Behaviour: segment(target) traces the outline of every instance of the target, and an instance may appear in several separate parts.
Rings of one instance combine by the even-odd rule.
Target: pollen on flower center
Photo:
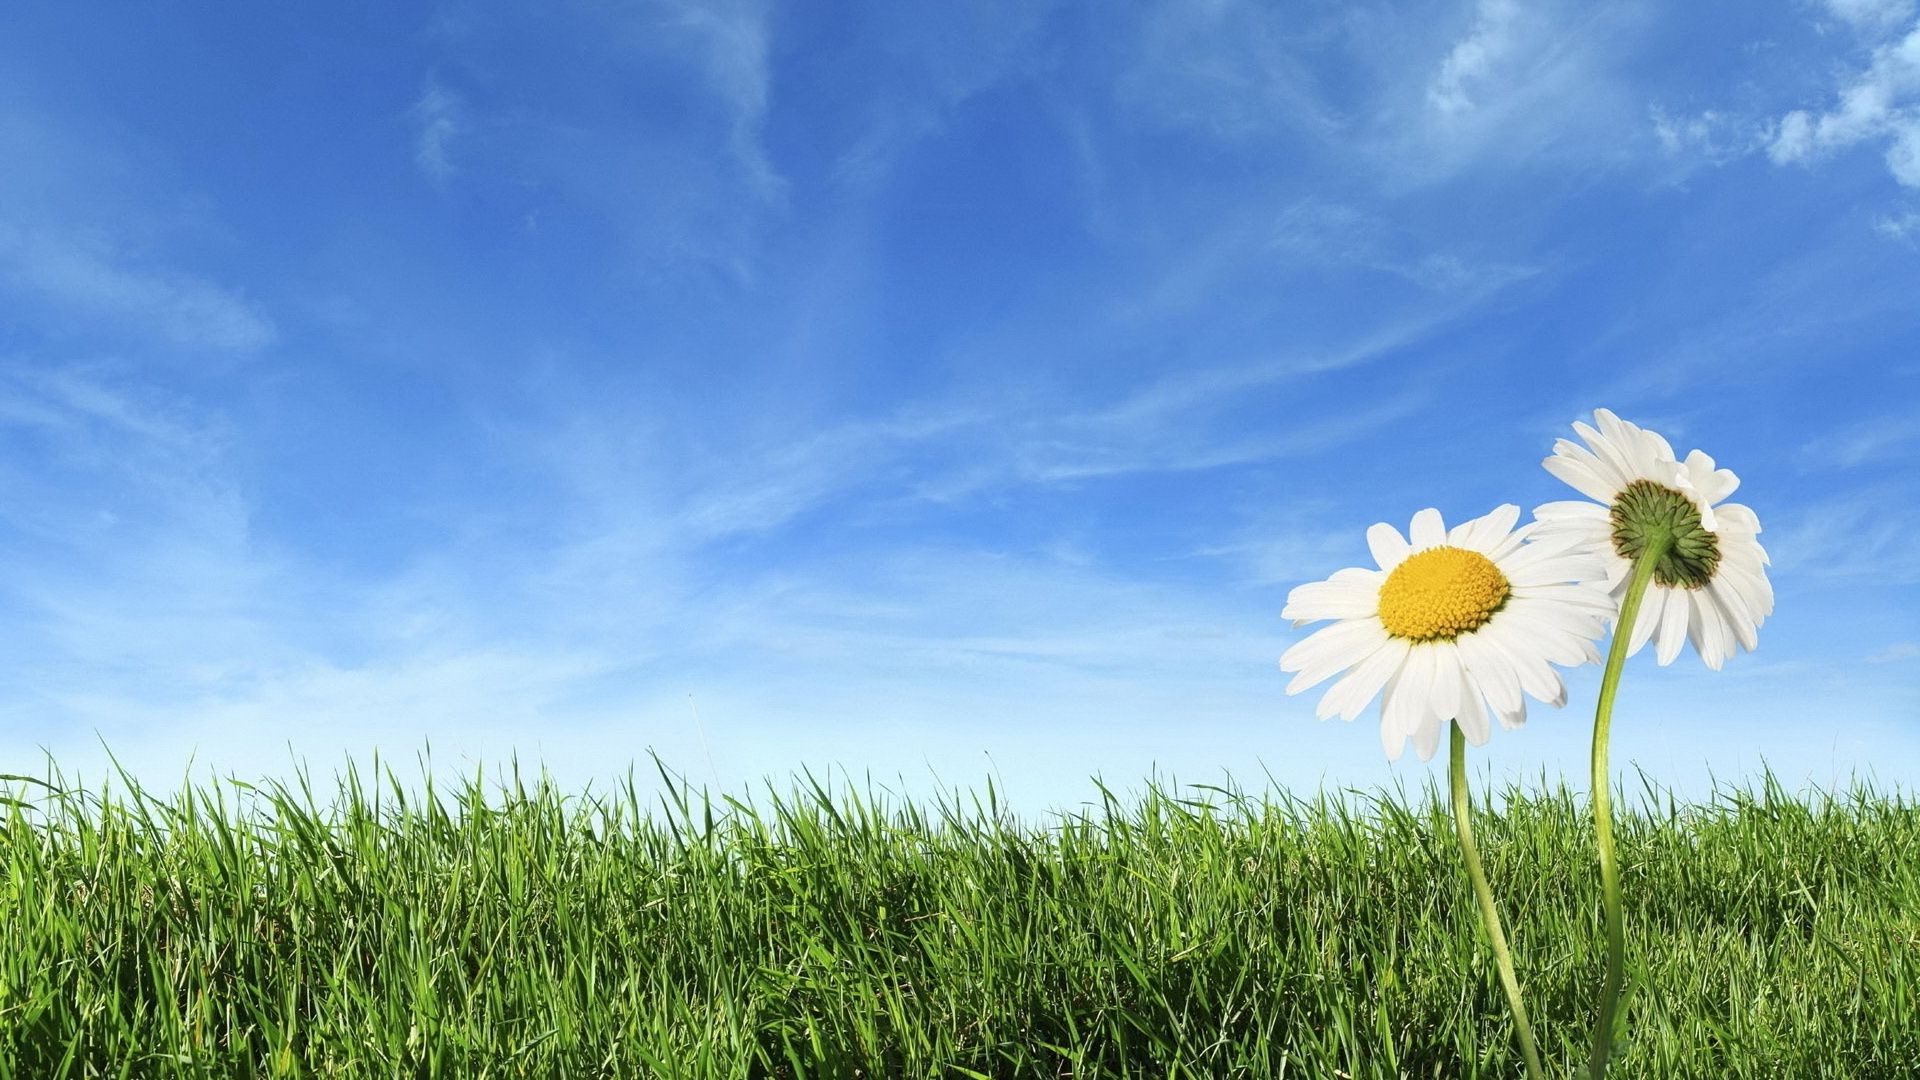
[[[1698,506],[1687,495],[1644,479],[1635,479],[1616,497],[1610,509],[1613,545],[1620,556],[1632,562],[1657,536],[1671,538],[1665,552],[1654,565],[1654,580],[1662,586],[1697,589],[1711,582],[1720,558],[1718,536],[1704,526]]]
[[[1492,560],[1481,553],[1452,546],[1441,546],[1415,553],[1396,566],[1378,592],[1378,615],[1390,635],[1418,642],[1452,639],[1482,627],[1504,604],[1512,591],[1509,582]]]

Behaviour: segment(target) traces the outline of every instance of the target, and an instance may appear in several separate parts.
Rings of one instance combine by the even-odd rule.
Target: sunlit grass
[[[319,796],[306,782],[263,788],[211,783],[157,799],[121,781],[97,794],[12,782],[0,906],[0,1076],[833,1077],[1513,1077],[1521,1069],[1439,796],[1299,799],[1160,785],[1068,818],[1017,823],[988,797],[917,804],[809,779],[748,806],[669,783],[660,803],[631,780],[618,792],[567,795],[542,780],[412,791],[387,770],[369,779],[350,771]],[[1869,789],[1797,799],[1770,782],[1692,806],[1652,800],[1618,821],[1634,976],[1616,1075],[1648,1077],[1907,1077],[1920,1047],[1920,805]],[[1599,901],[1584,803],[1564,791],[1504,791],[1500,813],[1476,821],[1551,1073],[1569,1075],[1583,1059],[1596,979]]]

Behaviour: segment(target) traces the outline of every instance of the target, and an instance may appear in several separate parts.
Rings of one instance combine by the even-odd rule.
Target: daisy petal
[[[1454,711],[1454,722],[1459,725],[1468,742],[1475,746],[1485,745],[1490,738],[1491,732],[1484,695],[1470,672],[1462,666],[1457,676],[1459,687],[1459,701]],[[1460,664],[1457,656],[1453,663]]]
[[[1291,590],[1280,616],[1293,620],[1296,624],[1331,619],[1352,619],[1365,618],[1377,614],[1379,588],[1384,578],[1379,572],[1356,568],[1339,570],[1327,580],[1300,585]]]
[[[1608,503],[1618,494],[1620,487],[1601,476],[1594,468],[1564,456],[1554,456],[1544,460],[1543,465],[1551,474],[1599,503]]]
[[[1510,710],[1520,707],[1522,700],[1518,674],[1509,662],[1480,633],[1464,635],[1457,640],[1456,645],[1466,669],[1492,707],[1497,710]]]
[[[1662,666],[1667,666],[1676,658],[1687,640],[1691,606],[1683,590],[1664,590],[1667,594],[1667,599],[1662,611],[1659,625],[1655,632],[1656,660]]]
[[[1406,540],[1394,526],[1383,522],[1370,526],[1366,533],[1366,538],[1371,554],[1382,571],[1391,571],[1411,553],[1411,548]]]
[[[1388,640],[1384,627],[1375,619],[1341,620],[1314,633],[1288,650],[1281,659],[1281,669],[1298,673],[1286,688],[1289,694],[1300,693],[1364,659]]]
[[[1416,751],[1423,762],[1431,760],[1438,746],[1442,731],[1451,725],[1451,721],[1429,716],[1413,736]]]
[[[1513,533],[1520,514],[1520,506],[1513,504],[1503,504],[1490,513],[1457,526],[1449,534],[1449,543],[1486,554],[1496,549]]]
[[[1382,719],[1380,734],[1383,749],[1390,761],[1397,761],[1403,753],[1407,735],[1399,729],[1396,719],[1404,707],[1401,688],[1406,669],[1404,665],[1388,681],[1383,692]]]
[[[1642,605],[1631,631],[1628,656],[1636,655],[1653,636],[1662,619],[1662,613],[1670,591],[1664,587],[1652,584],[1644,593]]]
[[[1441,515],[1436,508],[1426,508],[1416,513],[1412,519],[1409,535],[1413,549],[1417,551],[1444,545],[1448,539]]]
[[[1316,711],[1321,720],[1338,715],[1344,721],[1352,721],[1380,694],[1383,688],[1404,663],[1409,646],[1405,639],[1391,639],[1356,664],[1338,681],[1328,689]]]

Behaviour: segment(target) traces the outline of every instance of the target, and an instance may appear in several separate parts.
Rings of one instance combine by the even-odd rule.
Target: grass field
[[[1435,796],[1296,800],[1157,786],[1074,817],[1019,824],[988,799],[915,805],[809,779],[747,807],[673,786],[658,803],[631,780],[622,791],[568,795],[539,780],[411,791],[385,770],[314,787],[210,784],[157,800],[126,784],[89,794],[12,781],[0,899],[0,1077],[354,1076],[359,1077],[1515,1077],[1521,1069],[1443,801]],[[1920,1057],[1920,805],[1866,789],[1795,799],[1770,782],[1692,806],[1645,799],[1618,831],[1629,915],[1630,1027],[1613,1074],[1623,1077],[1914,1077]],[[1583,802],[1566,791],[1512,791],[1476,824],[1550,1072],[1570,1076],[1583,1059],[1599,956],[1598,893]]]

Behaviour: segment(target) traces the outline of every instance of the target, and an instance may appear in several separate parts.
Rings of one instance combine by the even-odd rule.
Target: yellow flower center
[[[1510,584],[1492,560],[1477,552],[1447,545],[1416,552],[1395,567],[1378,593],[1378,614],[1390,635],[1418,642],[1452,639],[1483,626],[1504,605],[1511,592]]]

